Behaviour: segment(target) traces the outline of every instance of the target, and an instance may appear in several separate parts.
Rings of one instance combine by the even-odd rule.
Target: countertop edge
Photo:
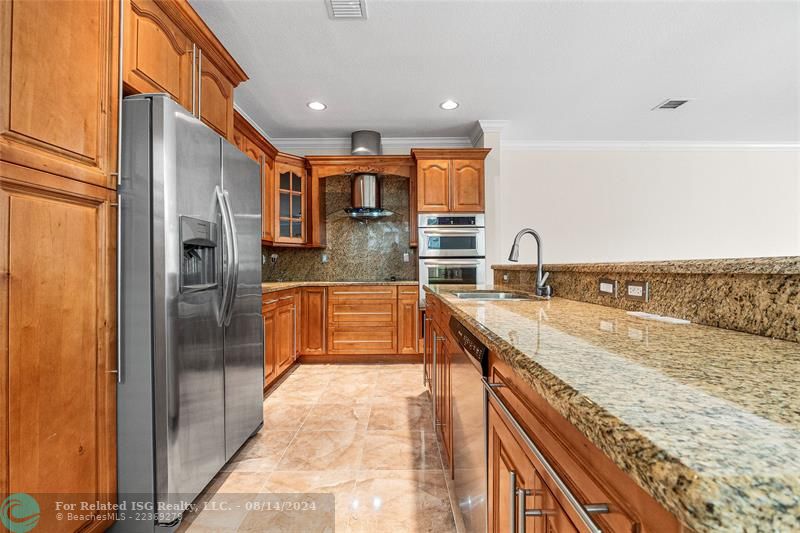
[[[544,265],[545,270],[551,272],[629,273],[678,274],[692,275],[713,274],[788,275],[800,275],[800,256],[716,259],[659,261],[592,263],[557,263]],[[535,264],[495,264],[490,267],[494,270],[528,271],[537,269]]]
[[[262,294],[304,287],[321,287],[336,286],[359,285],[374,285],[397,286],[418,286],[419,281],[324,281],[283,281],[281,282],[262,282],[261,286]]]

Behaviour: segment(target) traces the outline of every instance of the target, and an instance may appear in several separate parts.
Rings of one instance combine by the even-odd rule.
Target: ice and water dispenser
[[[180,292],[193,292],[211,289],[217,287],[217,275],[215,255],[217,244],[217,235],[216,224],[208,221],[189,217],[180,216],[180,237],[182,245],[182,259],[180,275]]]

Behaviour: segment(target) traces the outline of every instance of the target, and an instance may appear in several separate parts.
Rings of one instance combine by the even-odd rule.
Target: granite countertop
[[[414,280],[394,281],[389,281],[384,280],[380,281],[343,281],[339,282],[327,281],[294,281],[266,282],[262,283],[262,294],[302,287],[338,286],[355,285],[379,285],[402,286],[417,286],[419,282]]]
[[[800,256],[786,256],[781,257],[717,259],[661,261],[609,263],[582,263],[548,264],[544,265],[545,271],[562,272],[625,273],[654,273],[703,274],[741,274],[764,275],[800,275]],[[536,270],[536,264],[521,264],[516,263],[492,265],[492,269],[501,270]]]
[[[438,294],[460,320],[483,340],[558,411],[640,485],[689,527],[698,531],[800,531],[800,344],[695,324],[672,324],[634,317],[623,310],[559,298],[544,301],[480,302],[460,300],[452,294],[457,286],[426,286],[426,290]]]

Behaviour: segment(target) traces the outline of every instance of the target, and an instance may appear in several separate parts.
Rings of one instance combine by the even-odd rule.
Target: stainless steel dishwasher
[[[464,529],[467,533],[485,533],[487,529],[487,468],[486,437],[486,403],[482,378],[487,374],[488,360],[488,349],[482,342],[454,317],[450,318],[449,326],[460,348],[452,350],[451,367],[451,387],[453,446],[454,488],[457,504],[463,521]]]

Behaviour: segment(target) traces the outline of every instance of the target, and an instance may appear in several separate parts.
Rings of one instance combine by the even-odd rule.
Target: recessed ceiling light
[[[306,104],[311,109],[316,111],[320,111],[325,110],[327,106],[323,103],[318,101],[313,101]]]
[[[440,104],[440,108],[444,109],[445,110],[453,110],[459,107],[459,103],[453,100],[448,99]]]

